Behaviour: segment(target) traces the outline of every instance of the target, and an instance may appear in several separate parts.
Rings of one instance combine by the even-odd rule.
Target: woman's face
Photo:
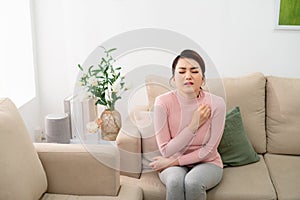
[[[198,96],[199,92],[200,92],[200,88],[204,81],[204,78],[202,74],[202,71],[199,64],[194,60],[189,58],[180,58],[177,64],[175,69],[174,78],[175,84],[181,95],[192,98]]]

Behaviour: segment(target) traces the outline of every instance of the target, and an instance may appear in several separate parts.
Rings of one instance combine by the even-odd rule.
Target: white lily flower
[[[86,126],[86,130],[87,129],[89,133],[96,133],[98,129],[98,124],[94,121],[90,121],[92,122],[88,122]]]
[[[76,86],[80,87],[85,85],[84,84],[82,81],[77,81],[76,84]]]
[[[88,80],[88,84],[93,86],[97,86],[98,85],[98,81],[96,77],[94,76],[90,77]]]
[[[116,93],[118,93],[120,90],[120,80],[118,80],[114,82],[112,86],[112,91]]]

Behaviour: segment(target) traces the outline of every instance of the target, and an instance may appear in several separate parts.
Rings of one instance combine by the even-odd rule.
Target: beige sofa
[[[33,145],[23,121],[19,114],[17,109],[10,99],[0,99],[0,200],[7,200],[81,200],[110,200],[117,199],[121,200],[126,199],[142,199],[142,190],[138,187],[124,184],[120,184],[119,159],[119,151],[114,147],[105,145],[89,146],[62,144],[37,144]]]
[[[243,77],[227,78],[222,79],[224,87],[227,110],[239,105],[241,112],[244,126],[249,139],[261,159],[257,162],[237,167],[226,167],[220,184],[208,191],[208,199],[225,200],[247,200],[252,199],[271,200],[275,199],[284,200],[300,200],[300,194],[300,94],[300,79],[293,79],[270,76],[265,76],[261,73],[255,73]],[[160,181],[156,172],[147,170],[147,162],[148,156],[144,153],[155,152],[157,148],[154,137],[145,136],[145,132],[151,130],[152,123],[147,127],[143,127],[137,126],[135,116],[129,119],[125,124],[117,139],[117,143],[120,149],[122,174],[121,179],[121,184],[138,185],[143,189],[144,200],[152,200],[165,199],[165,187]],[[150,84],[146,84],[148,92],[149,102],[153,102],[154,97],[163,92],[164,89],[160,89],[154,83],[154,89]],[[220,89],[220,81],[208,80],[208,88],[213,93],[224,95]],[[143,110],[145,114],[150,106],[136,109]],[[167,83],[163,81],[157,80],[162,84]],[[137,121],[143,121],[141,118]]]

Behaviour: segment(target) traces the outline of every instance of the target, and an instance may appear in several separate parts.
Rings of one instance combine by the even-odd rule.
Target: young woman
[[[157,142],[162,156],[154,158],[154,161],[149,165],[155,170],[159,172],[159,176],[161,180],[166,186],[168,200],[186,200],[197,199],[206,200],[206,190],[215,186],[220,182],[223,172],[223,166],[221,158],[217,150],[224,129],[226,109],[224,100],[222,98],[202,90],[201,86],[205,85],[205,63],[199,54],[192,50],[185,50],[174,59],[172,66],[172,75],[171,80],[175,82],[176,89],[160,96],[156,98],[154,110],[154,123]]]

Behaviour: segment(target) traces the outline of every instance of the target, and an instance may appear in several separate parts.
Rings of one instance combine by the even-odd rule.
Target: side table
[[[70,143],[75,144],[100,144],[111,145],[116,146],[116,141],[111,141],[103,140],[101,137],[101,133],[91,133],[87,134],[84,134],[83,138],[77,137],[75,138],[70,140]],[[98,131],[100,131],[99,129]]]

